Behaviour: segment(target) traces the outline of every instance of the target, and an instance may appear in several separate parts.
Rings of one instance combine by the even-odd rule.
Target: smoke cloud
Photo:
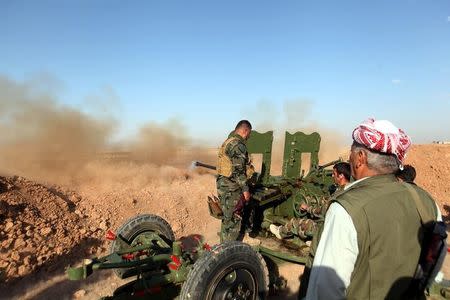
[[[298,99],[294,100],[289,100],[282,103],[281,107],[267,100],[263,100],[258,103],[256,109],[248,109],[250,121],[254,124],[254,129],[260,132],[264,132],[270,130],[274,131],[274,140],[273,144],[271,174],[276,175],[281,174],[283,156],[285,133],[287,131],[291,133],[301,131],[307,134],[318,132],[321,137],[321,142],[319,154],[319,162],[323,164],[341,157],[346,161],[348,157],[348,147],[344,136],[336,130],[324,126],[320,123],[319,118],[315,118],[313,114],[314,102],[307,99]],[[310,162],[303,162],[302,168]]]
[[[109,119],[97,119],[72,108],[59,105],[51,91],[39,91],[30,83],[20,84],[0,76],[0,123],[2,133],[0,139],[0,159],[4,170],[21,174],[29,174],[36,175],[45,171],[64,172],[69,172],[83,161],[92,159],[94,155],[104,148],[113,131],[115,123]]]
[[[112,152],[118,145],[112,146],[111,142],[118,130],[118,122],[114,115],[121,103],[112,88],[105,88],[101,94],[93,94],[84,99],[83,105],[90,108],[89,113],[59,103],[57,95],[59,85],[58,81],[46,76],[38,77],[20,84],[4,76],[0,76],[0,159],[0,173],[26,176],[38,180],[73,184],[96,176],[103,178],[110,175],[114,177],[118,174],[115,170],[120,169],[120,178],[127,177],[123,172],[125,165],[128,169],[135,168],[130,174],[140,173],[144,179],[168,175],[167,168],[160,172],[154,172],[160,166],[174,166],[186,168],[193,159],[200,160],[210,163],[215,161],[215,150],[199,147],[190,147],[192,142],[181,122],[177,120],[170,120],[161,124],[150,122],[142,126],[134,137],[118,142],[123,152]],[[142,167],[143,164],[149,164],[153,167]],[[142,169],[150,172],[145,175]]]
[[[131,150],[133,158],[137,160],[149,162],[160,165],[169,163],[175,161],[178,153],[189,141],[185,135],[184,129],[180,122],[176,120],[170,120],[162,125],[152,122],[147,124],[140,128],[139,132],[135,140],[131,144]]]

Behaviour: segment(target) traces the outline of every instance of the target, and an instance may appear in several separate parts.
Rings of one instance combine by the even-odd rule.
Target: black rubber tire
[[[266,299],[269,289],[269,278],[267,266],[262,256],[258,253],[249,245],[241,242],[232,241],[216,245],[212,248],[210,252],[205,253],[201,258],[196,261],[193,268],[188,274],[186,282],[183,284],[180,295],[180,300],[194,300],[198,299],[207,300],[227,299],[224,295],[218,296],[213,295],[217,286],[225,279],[226,275],[231,273],[235,270],[242,270],[246,275],[250,276],[254,285],[254,289],[249,298],[241,298],[255,300]]]
[[[172,229],[170,225],[166,220],[159,216],[151,214],[142,214],[134,217],[128,220],[120,227],[118,229],[116,233],[117,236],[121,236],[130,243],[137,237],[142,233],[151,231],[157,233],[163,239],[171,246],[173,241],[175,240],[175,236]],[[121,251],[121,244],[115,241],[113,241],[110,246],[110,253]],[[130,269],[121,269],[114,269],[115,274],[122,279],[124,273]]]

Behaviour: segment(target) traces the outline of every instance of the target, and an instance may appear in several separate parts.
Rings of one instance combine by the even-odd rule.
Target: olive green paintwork
[[[252,197],[258,204],[259,209],[262,210],[263,219],[260,228],[267,230],[270,224],[286,224],[291,218],[303,218],[305,214],[297,209],[300,203],[304,203],[310,206],[320,205],[324,199],[329,197],[329,187],[333,182],[331,168],[327,168],[342,160],[338,159],[321,166],[319,164],[319,154],[321,138],[317,132],[306,134],[302,132],[285,133],[282,172],[280,176],[270,175],[273,140],[273,131],[262,133],[253,130],[247,144],[249,154],[262,154],[261,166],[255,166],[256,169],[261,171],[251,191]],[[294,257],[290,254],[276,251],[261,246],[258,251],[267,256],[276,257],[278,261],[282,260],[297,263],[304,263],[305,257],[301,255]],[[305,245],[301,239],[295,238],[291,241],[301,247]],[[302,158],[307,158],[302,166]],[[302,170],[302,167],[308,170]]]
[[[256,131],[252,131],[251,135],[249,139],[246,143],[249,154],[262,154],[262,159],[261,172],[260,179],[262,183],[268,183],[270,179],[271,159],[272,153],[273,135],[273,131],[269,131],[264,133],[260,133]]]
[[[293,134],[285,132],[285,143],[282,174],[281,176],[274,176],[270,175],[270,167],[272,151],[273,136],[273,132],[259,133],[253,130],[250,138],[247,142],[249,154],[263,154],[262,165],[255,168],[260,167],[261,172],[257,181],[252,191],[252,198],[259,202],[259,206],[268,207],[264,212],[268,222],[277,221],[276,223],[285,223],[280,219],[298,217],[302,217],[301,213],[295,208],[298,203],[303,202],[312,205],[319,202],[321,197],[329,197],[328,187],[333,183],[331,169],[326,169],[325,166],[330,166],[342,160],[340,158],[323,166],[319,166],[319,160],[318,156],[321,138],[317,132],[308,135],[301,132],[297,132]],[[310,160],[309,170],[306,176],[301,168],[302,164],[302,154],[309,154]]]

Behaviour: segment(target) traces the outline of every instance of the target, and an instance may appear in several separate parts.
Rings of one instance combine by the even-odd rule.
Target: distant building
[[[450,141],[434,141],[431,143],[436,144],[450,144]]]

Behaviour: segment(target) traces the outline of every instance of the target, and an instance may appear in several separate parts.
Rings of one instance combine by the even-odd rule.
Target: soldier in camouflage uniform
[[[220,236],[220,242],[240,239],[241,219],[242,211],[236,211],[235,208],[240,200],[247,202],[250,200],[250,195],[249,188],[247,184],[247,170],[250,166],[246,144],[246,140],[250,137],[252,127],[249,121],[245,120],[241,120],[236,126],[235,130],[231,133],[227,139],[222,145],[219,151],[217,169],[218,175],[216,183],[220,203],[223,213]]]
[[[303,213],[306,213],[307,218],[293,218],[286,224],[282,226],[271,225],[270,230],[277,238],[281,239],[295,235],[305,240],[312,237],[317,229],[317,224],[322,222],[329,204],[330,199],[322,198],[312,206],[302,202],[298,209]],[[344,190],[345,186],[349,183],[351,175],[350,164],[347,162],[339,162],[333,166],[333,179],[336,186],[334,193],[338,194]]]
[[[329,199],[322,197],[324,198],[318,199],[317,203],[308,205],[307,203],[303,202],[299,205],[298,210],[306,215],[301,218],[293,218],[288,221],[285,225],[277,226],[273,224],[270,225],[270,230],[277,238],[281,239],[290,237],[294,235],[299,237],[304,240],[310,240],[313,236],[317,229],[319,223],[323,221],[324,216],[329,203]]]

